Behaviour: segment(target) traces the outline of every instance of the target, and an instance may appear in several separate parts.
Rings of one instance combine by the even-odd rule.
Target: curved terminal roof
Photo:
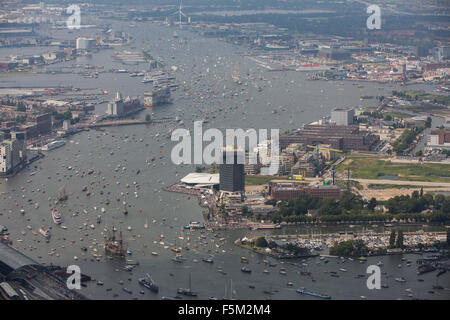
[[[181,182],[188,184],[203,185],[214,185],[219,184],[219,174],[198,173],[191,173],[181,179]]]

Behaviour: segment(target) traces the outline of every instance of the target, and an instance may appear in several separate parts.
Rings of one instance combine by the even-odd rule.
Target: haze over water
[[[38,262],[59,265],[78,264],[84,273],[104,282],[105,286],[96,286],[94,281],[80,291],[91,298],[110,299],[116,292],[120,298],[158,299],[162,296],[175,296],[177,287],[188,287],[188,274],[192,273],[192,288],[199,292],[199,298],[223,297],[232,280],[236,299],[267,299],[262,290],[278,290],[271,299],[310,299],[295,293],[295,289],[303,287],[342,299],[357,299],[361,296],[374,299],[406,298],[405,289],[411,287],[416,298],[449,299],[448,292],[427,293],[435,282],[433,273],[420,276],[425,282],[417,282],[415,259],[421,256],[403,255],[414,262],[411,267],[401,265],[401,256],[370,257],[365,264],[349,260],[343,264],[333,258],[326,265],[314,259],[290,261],[269,269],[270,275],[264,274],[264,258],[232,244],[239,237],[258,234],[247,230],[221,231],[216,239],[209,232],[206,239],[199,241],[200,231],[184,231],[182,227],[192,221],[203,221],[202,212],[195,197],[166,192],[161,189],[195,170],[195,166],[175,166],[169,158],[173,144],[166,136],[173,124],[148,124],[150,125],[106,128],[104,132],[96,131],[84,132],[68,138],[65,146],[48,153],[46,157],[7,181],[0,180],[0,208],[0,222],[9,228],[14,245]],[[307,74],[298,72],[267,72],[242,54],[245,49],[216,39],[204,38],[184,30],[177,30],[178,38],[173,37],[174,28],[149,23],[137,23],[134,29],[123,23],[113,23],[113,29],[129,32],[135,39],[133,45],[118,50],[146,50],[156,58],[161,57],[167,66],[177,66],[176,77],[190,88],[184,92],[182,85],[174,95],[174,104],[146,110],[138,114],[140,118],[153,111],[153,118],[179,117],[188,129],[193,130],[192,122],[207,118],[204,128],[233,128],[278,129],[283,132],[328,115],[333,108],[375,105],[375,100],[360,101],[360,96],[387,95],[390,90],[399,90],[397,85],[364,84],[362,89],[349,82],[306,81]],[[1,86],[66,86],[107,89],[110,94],[104,98],[109,101],[117,90],[124,96],[140,96],[151,87],[126,74],[103,73],[96,79],[87,79],[79,75],[54,75],[14,76],[3,79]],[[134,252],[128,258],[141,263],[131,274],[123,270],[123,263],[102,258],[100,262],[93,260],[90,254],[82,255],[81,246],[95,246],[102,255],[104,224],[120,228],[129,247]],[[89,64],[112,69],[145,70],[146,65],[126,66],[112,60],[113,50],[105,50],[52,68],[74,64]],[[356,274],[365,274],[368,264],[376,264],[381,259],[384,263],[382,270],[393,276],[388,281],[389,289],[367,290],[366,279],[355,279]],[[49,197],[55,197],[63,184],[70,198],[61,209],[67,231],[54,225],[51,220]],[[155,241],[162,235],[167,246],[184,246],[190,236],[190,250],[182,253],[188,260],[182,264],[171,262],[173,253]],[[136,279],[149,272],[161,287],[157,296],[147,290],[142,296]],[[42,226],[51,226],[52,239],[46,244],[40,235],[35,236],[26,228],[28,224],[36,231]],[[249,257],[252,274],[245,274],[240,271],[240,256]],[[236,86],[231,79],[235,65],[239,66],[244,85]],[[92,194],[89,198],[80,190],[93,181]],[[122,200],[133,206],[126,217],[122,212]],[[312,271],[315,282],[297,273],[302,270]],[[320,228],[315,231],[344,231],[350,227]],[[439,278],[442,285],[449,286],[450,275],[446,274]],[[203,263],[201,258],[214,254],[214,264]],[[105,210],[100,226],[95,222],[102,206]],[[323,271],[339,271],[340,277],[335,279]],[[404,277],[409,281],[404,284],[394,282],[394,277]],[[107,106],[98,105],[95,112],[103,115]],[[278,273],[280,266],[286,267],[287,277]],[[122,286],[132,289],[132,296],[122,292]],[[148,157],[155,157],[154,165],[146,166]],[[95,170],[93,175],[79,176],[91,168]],[[225,242],[219,249],[215,245],[223,236]],[[54,247],[60,257],[47,255]],[[217,266],[222,266],[227,275],[217,272]],[[20,206],[25,207],[25,216],[19,214]],[[288,281],[294,282],[293,288],[285,286]],[[300,231],[308,233],[308,228],[301,226]],[[159,256],[151,256],[152,251],[158,252]],[[254,284],[256,289],[250,289],[248,284]],[[134,181],[141,189],[135,190]],[[93,223],[96,229],[88,228]],[[37,201],[39,209],[33,207]],[[73,38],[80,34],[73,32]],[[143,228],[148,221],[148,229]]]

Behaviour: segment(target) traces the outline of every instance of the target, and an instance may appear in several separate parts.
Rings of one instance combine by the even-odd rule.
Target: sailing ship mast
[[[232,73],[232,78],[235,83],[240,84],[242,83],[241,80],[239,68],[237,64],[236,63],[234,70],[233,75]]]
[[[63,186],[59,188],[58,197],[58,201],[64,201],[68,199],[68,196],[65,191],[65,187]]]

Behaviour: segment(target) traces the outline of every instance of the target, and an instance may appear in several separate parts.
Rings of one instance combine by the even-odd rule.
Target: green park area
[[[352,178],[369,179],[382,179],[387,176],[390,179],[395,176],[397,180],[410,181],[446,182],[450,182],[450,164],[422,163],[396,163],[382,158],[350,155],[346,161],[337,167],[337,171],[344,173],[346,173],[349,166],[350,172]]]

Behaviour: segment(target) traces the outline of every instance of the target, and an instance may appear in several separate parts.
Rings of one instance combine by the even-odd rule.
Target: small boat
[[[248,267],[243,266],[241,269],[242,272],[247,273],[251,273],[251,269],[247,268]]]
[[[205,229],[205,226],[199,222],[190,222],[190,224],[185,226],[184,225],[184,229],[189,229],[193,230],[198,229]]]
[[[159,287],[156,282],[152,279],[150,275],[147,272],[146,276],[138,279],[139,284],[147,288],[153,292],[156,293],[160,292],[159,291]]]
[[[132,294],[132,291],[131,290],[127,288],[123,288],[123,291],[129,294]]]
[[[184,258],[179,254],[176,255],[176,256],[172,258],[173,261],[179,263],[183,263],[186,259]]]
[[[156,252],[152,252],[150,253],[154,256],[158,256],[158,253]]]
[[[202,261],[208,263],[213,264],[214,262],[214,260],[210,257],[208,258],[203,258]]]
[[[50,237],[50,232],[48,228],[46,227],[42,227],[39,229],[39,233],[45,237],[45,238],[49,239]]]
[[[59,211],[60,210],[54,209],[52,208],[51,210],[52,218],[55,224],[61,224],[62,222],[62,217]]]
[[[406,282],[406,279],[402,277],[398,278],[395,278],[395,281],[403,283]]]
[[[307,291],[303,289],[297,289],[296,292],[300,294],[304,294],[320,298],[325,299],[331,299],[331,296],[318,293],[312,292]]]

